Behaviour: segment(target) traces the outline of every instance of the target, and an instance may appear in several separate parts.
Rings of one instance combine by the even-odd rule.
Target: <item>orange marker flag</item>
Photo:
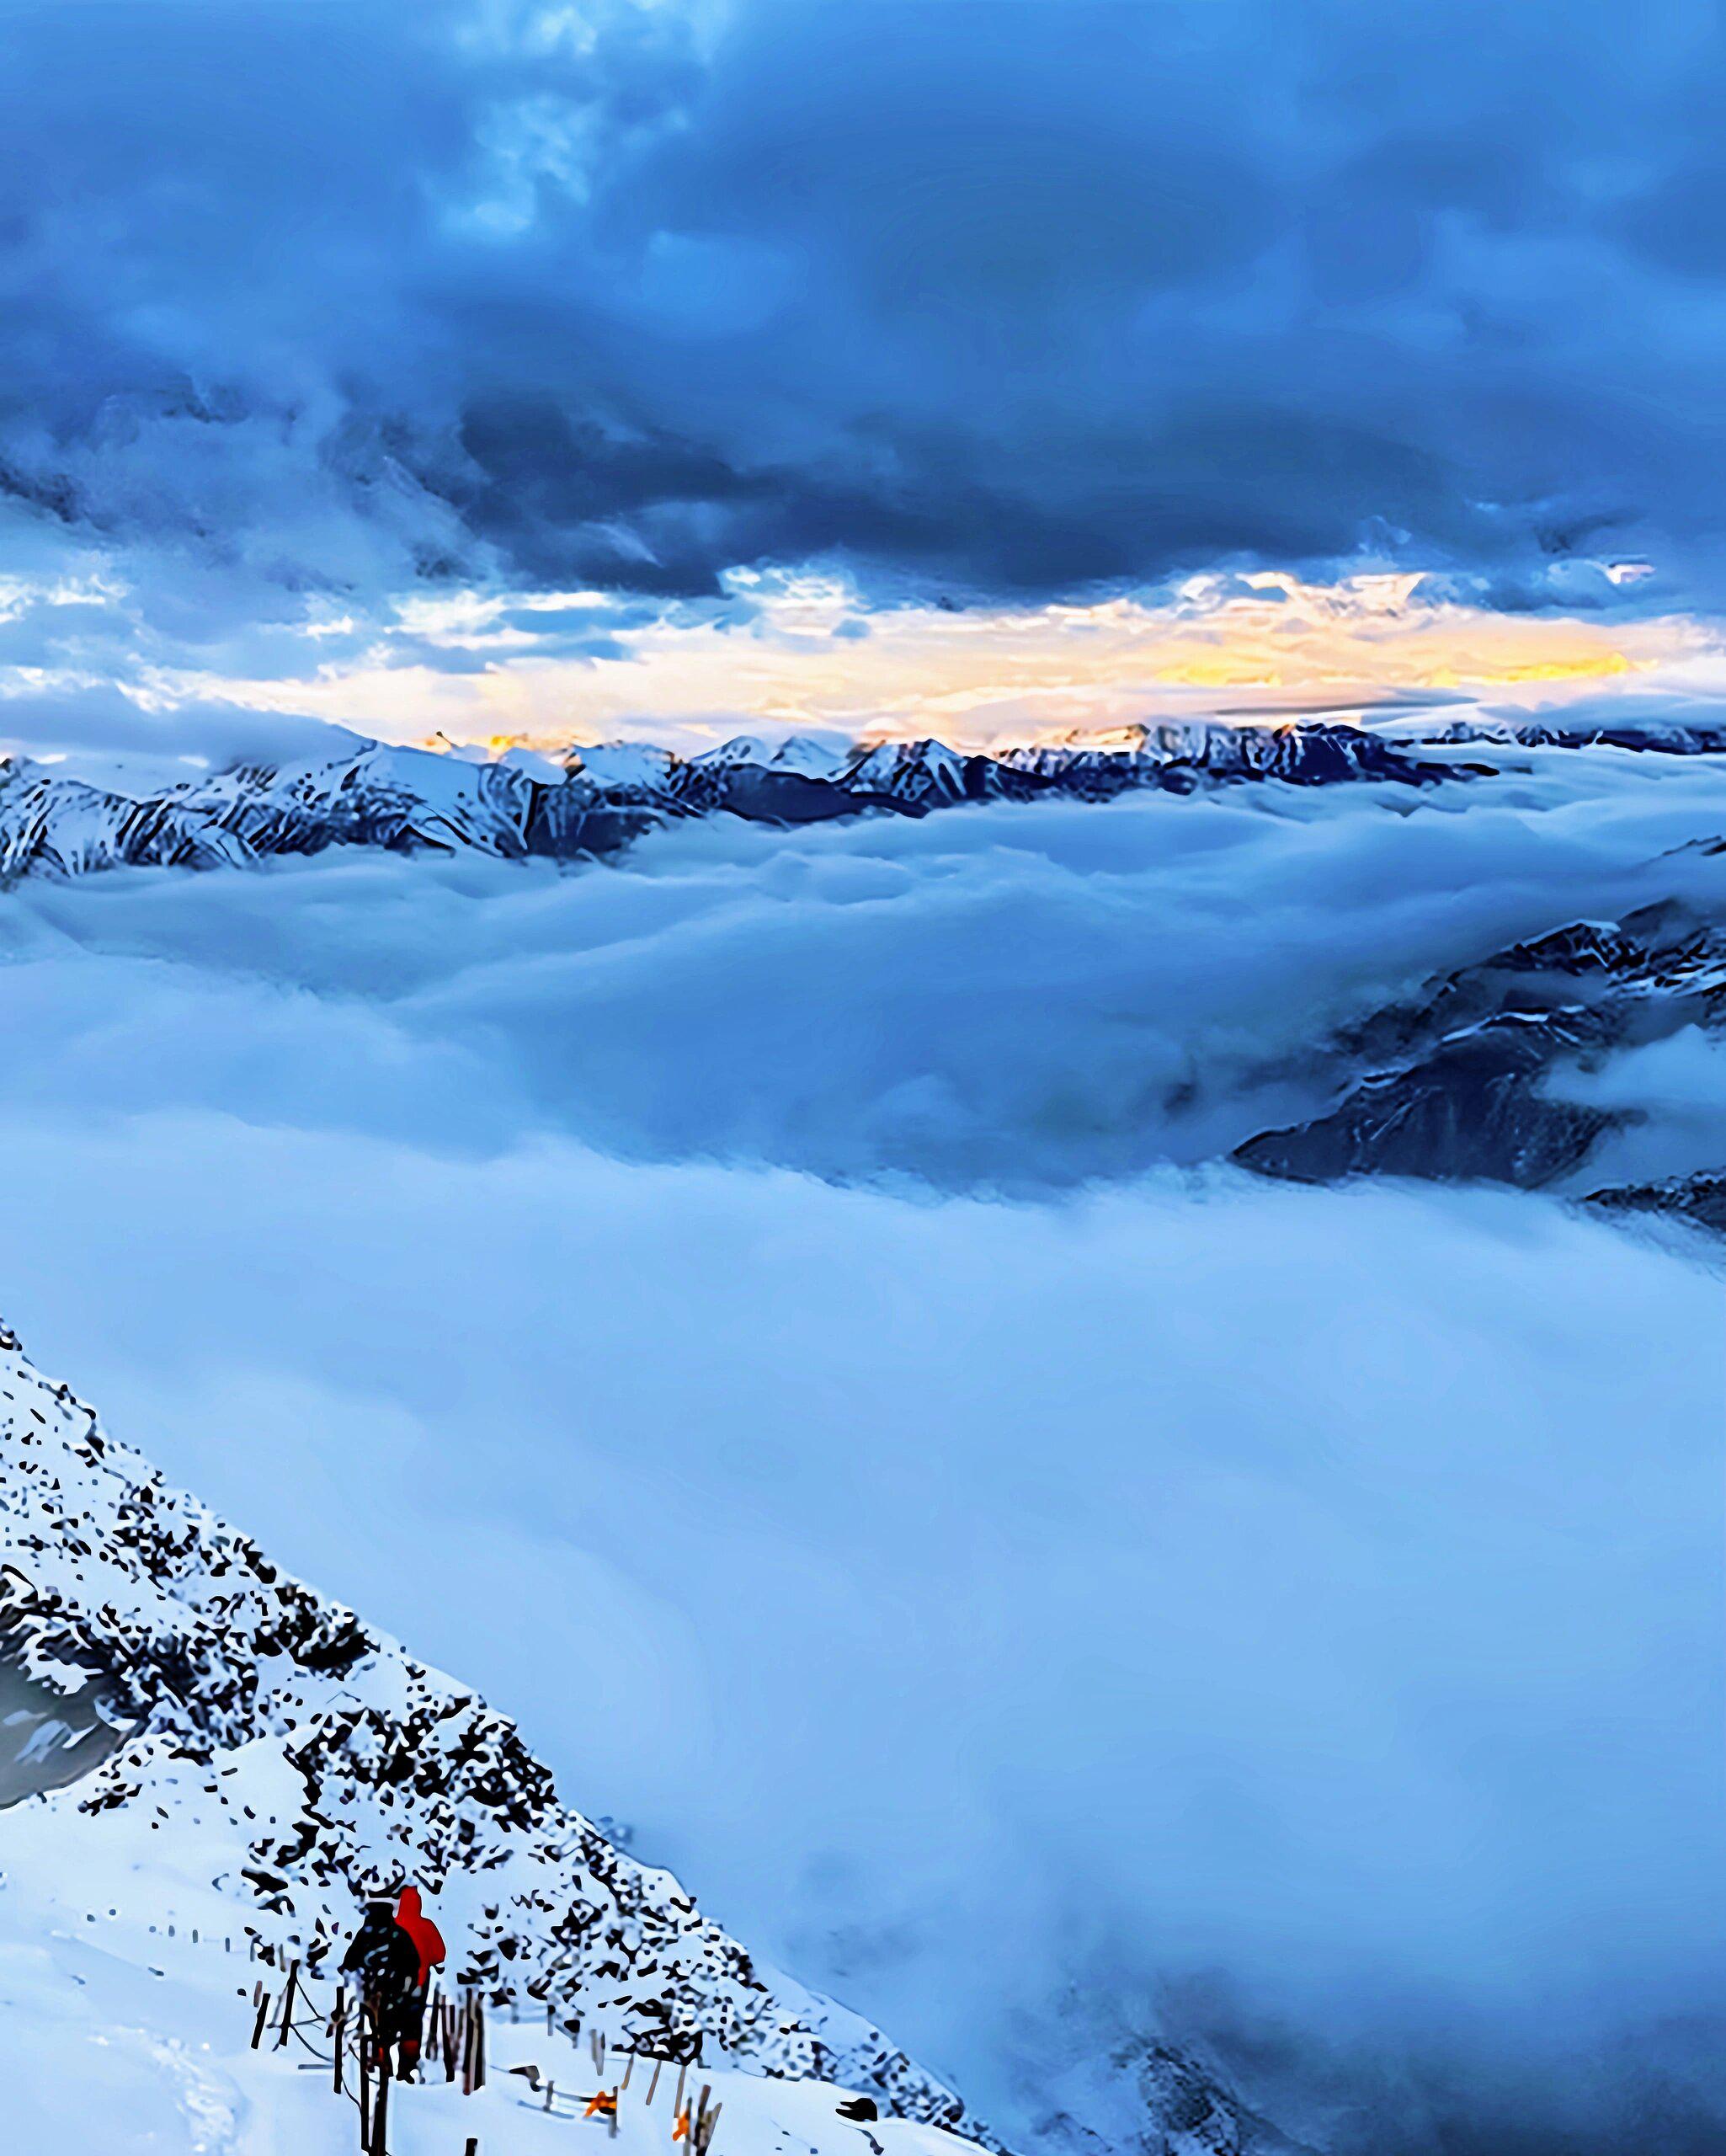
[[[690,2121],[690,2111],[686,2108],[679,2114],[672,2137],[674,2142],[686,2139],[689,2134]]]

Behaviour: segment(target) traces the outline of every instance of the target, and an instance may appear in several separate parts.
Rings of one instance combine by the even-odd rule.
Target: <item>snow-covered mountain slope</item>
[[[845,2081],[906,2116],[952,2126],[962,2116],[959,2099],[863,2020],[765,1967],[702,1915],[674,1877],[638,1864],[565,1806],[508,1720],[272,1566],[256,1545],[164,1484],[137,1456],[105,1436],[90,1410],[35,1371],[9,1335],[0,1336],[0,1645],[15,1679],[68,1699],[76,1725],[91,1705],[116,1738],[99,1766],[63,1791],[31,1800],[33,1868],[77,1882],[93,1849],[146,1866],[140,1891],[153,1917],[232,1935],[250,1929],[317,1968],[354,1922],[357,1897],[413,1878],[434,1892],[459,1974],[500,2001],[513,1999],[670,2055],[717,2057],[784,2078]],[[128,1918],[141,1917],[140,1892],[128,1892]]]
[[[90,1408],[31,1367],[13,1337],[0,1331],[0,1665],[7,1672],[4,1794],[16,1799],[0,1828],[0,2009],[14,2029],[42,2025],[38,2079],[17,2103],[45,2121],[35,2149],[81,2147],[109,2116],[181,2113],[211,2138],[140,2137],[140,2150],[321,2149],[322,2127],[285,2134],[304,2100],[247,2050],[251,1943],[325,1982],[365,1894],[415,1881],[427,1889],[452,1951],[449,1974],[492,2003],[501,2025],[531,2025],[537,2063],[568,2088],[583,2071],[568,2045],[578,2031],[725,2078],[732,2149],[859,2148],[856,2128],[836,2119],[839,2090],[866,2091],[883,2113],[886,2156],[958,2156],[960,2130],[988,2137],[951,2090],[862,2019],[764,1965],[701,1913],[674,1877],[637,1863],[565,1805],[508,1719],[272,1565],[262,1551],[105,1433]],[[1142,2145],[1178,2156],[1233,2156],[1285,2146],[1194,2066],[1156,2047],[1144,2062]],[[487,2152],[561,2145],[515,2138],[506,2118]],[[100,2050],[104,2074],[87,2089],[72,2060]],[[286,2105],[269,2130],[245,2121]],[[402,2152],[460,2144],[407,2138]]]
[[[1558,748],[1617,747],[1638,752],[1689,755],[1726,753],[1726,720],[1701,717],[1626,713],[1612,718],[1554,716],[1522,720],[1470,717],[1436,724],[1430,719],[1391,723],[1385,732],[1436,745],[1474,743]]]
[[[1008,752],[1005,760],[1019,771],[1047,779],[1064,792],[1100,797],[1148,783],[1180,792],[1207,784],[1274,779],[1306,787],[1372,780],[1426,784],[1466,771],[1468,767],[1414,756],[1377,734],[1349,725],[1317,722],[1228,724],[1197,720],[1159,722],[1117,728],[1102,742],[1079,734],[1064,742]]]
[[[1054,795],[1095,799],[1138,787],[1185,792],[1201,786],[1276,778],[1303,787],[1366,779],[1425,786],[1463,767],[1416,757],[1357,728],[1329,725],[1244,726],[1196,723],[1126,728],[1106,746],[1078,744],[995,756],[958,752],[934,739],[843,748],[799,737],[773,745],[746,736],[691,758],[637,743],[573,749],[562,759],[481,760],[466,755],[367,743],[325,762],[238,766],[194,782],[132,795],[20,760],[0,766],[0,877],[41,871],[70,876],[120,864],[207,867],[317,851],[335,843],[566,859],[613,854],[645,830],[672,819],[724,812],[752,821],[793,826],[866,813],[919,815],[965,803]]]

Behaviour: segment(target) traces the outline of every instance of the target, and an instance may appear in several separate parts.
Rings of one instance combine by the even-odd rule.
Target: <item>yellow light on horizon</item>
[[[1368,711],[1403,691],[1512,692],[1565,689],[1726,658],[1718,631],[1680,615],[1606,625],[1585,618],[1514,615],[1416,595],[1419,579],[1404,572],[1375,572],[1324,586],[1268,569],[1244,576],[1195,575],[1169,595],[1117,595],[1092,602],[956,611],[911,604],[867,613],[868,635],[840,634],[867,611],[839,579],[754,577],[738,584],[747,612],[674,615],[612,627],[605,649],[585,653],[524,639],[519,622],[532,607],[477,594],[403,603],[402,632],[415,644],[439,643],[487,663],[445,672],[433,661],[396,664],[387,634],[352,666],[320,665],[306,678],[223,683],[221,691],[252,706],[306,710],[399,740],[440,733],[498,754],[614,738],[671,738],[695,747],[743,730],[834,731],[878,739],[935,734],[961,747],[1098,730],[1161,716],[1216,715],[1206,699],[1218,691],[1282,713],[1303,697],[1332,709]],[[558,606],[601,616],[594,595],[560,594]],[[216,684],[189,675],[179,692],[209,694]]]

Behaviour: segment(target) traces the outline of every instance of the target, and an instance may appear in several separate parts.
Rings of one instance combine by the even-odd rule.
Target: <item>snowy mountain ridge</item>
[[[1476,744],[1564,748],[1616,747],[1639,752],[1693,755],[1726,753],[1726,719],[1641,715],[1608,719],[1558,716],[1520,720],[1474,717],[1456,719],[1435,726],[1429,721],[1421,722],[1416,738],[1434,745]]]
[[[797,736],[772,745],[745,736],[690,757],[636,742],[570,749],[553,763],[540,756],[482,760],[465,755],[369,742],[334,757],[301,762],[242,764],[194,781],[131,792],[118,781],[104,787],[24,759],[0,765],[0,878],[38,872],[72,876],[115,866],[239,867],[272,856],[314,853],[336,843],[562,859],[612,856],[645,832],[677,819],[720,814],[787,827],[869,813],[918,816],[964,803],[1057,797],[1097,799],[1141,787],[1187,793],[1202,787],[1274,779],[1303,787],[1376,780],[1424,786],[1455,775],[1456,766],[1420,760],[1362,729],[1335,725],[1237,726],[1196,722],[1127,728],[1105,744],[1063,745],[989,755],[957,750],[934,739],[838,745]]]

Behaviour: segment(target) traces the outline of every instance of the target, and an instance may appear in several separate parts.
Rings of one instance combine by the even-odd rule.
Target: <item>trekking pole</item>
[[[284,2003],[276,2048],[286,2047],[291,2027],[298,1965],[297,1960],[290,1962],[284,1998]]]
[[[370,2119],[370,2047],[366,2016],[362,2011],[360,2025],[360,2148],[363,2156],[368,2156],[371,2147]]]
[[[386,2053],[380,2057],[377,2088],[372,2114],[372,2140],[370,2156],[388,2156],[386,2137],[388,2098],[390,2079],[388,2058]]]
[[[333,2061],[333,2092],[340,2095],[344,2092],[343,2058],[346,2031],[346,1986],[338,1986],[332,2022]]]
[[[260,1993],[250,2047],[255,2051],[260,2047],[269,2011],[271,1996],[259,1986]]]

